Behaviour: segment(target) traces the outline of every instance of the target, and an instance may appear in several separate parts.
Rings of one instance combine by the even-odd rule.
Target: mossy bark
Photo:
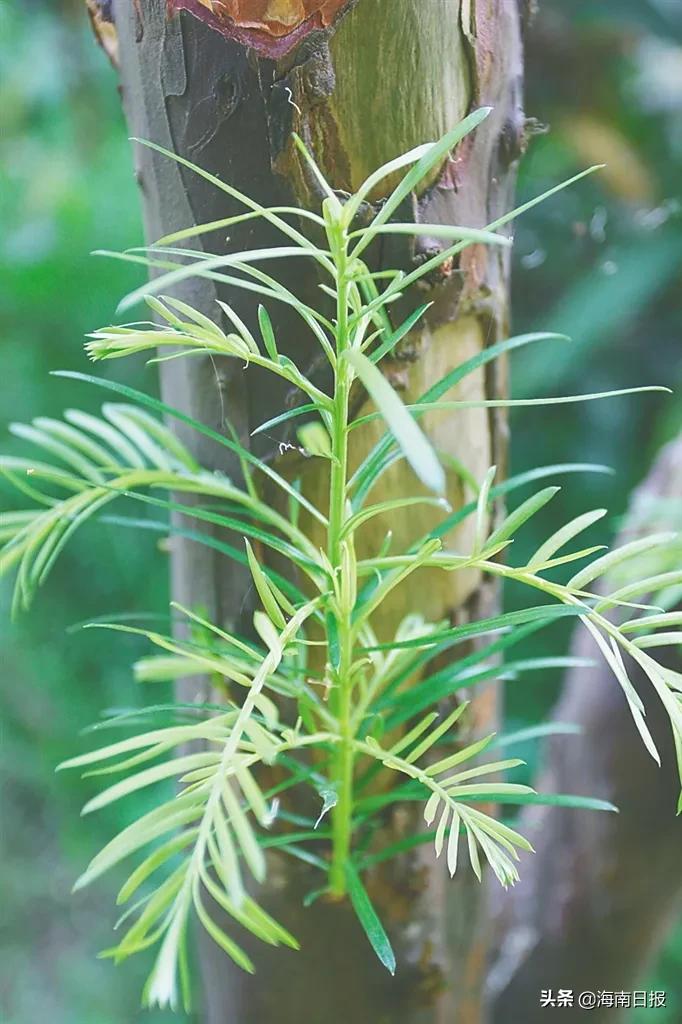
[[[132,135],[163,144],[268,204],[317,202],[316,192],[290,140],[293,128],[309,143],[334,187],[351,191],[374,166],[421,142],[438,137],[477,105],[492,105],[493,113],[401,210],[401,218],[481,227],[509,208],[525,129],[521,107],[522,54],[518,0],[363,0],[334,7],[332,25],[322,28],[313,14],[300,27],[293,23],[298,0],[264,4],[259,32],[271,32],[273,12],[298,35],[291,49],[257,40],[258,52],[244,48],[230,19],[202,18],[201,3],[169,19],[164,0],[118,1],[114,8],[123,97]],[[303,942],[300,954],[256,948],[257,978],[240,975],[206,939],[201,952],[208,1024],[286,1024],[290,1022],[376,1024],[472,1024],[479,1021],[486,938],[479,888],[466,870],[450,883],[430,852],[399,860],[368,878],[369,889],[396,946],[400,968],[393,980],[375,960],[348,906],[318,902],[303,912],[303,894],[320,884],[307,868],[273,856],[264,901]],[[426,298],[432,302],[425,325],[408,337],[386,370],[405,396],[418,395],[462,360],[503,336],[507,328],[508,262],[502,253],[473,246],[403,304],[402,314]],[[163,364],[161,374],[164,399],[221,430],[225,412],[244,440],[253,426],[282,408],[287,396],[267,378],[244,375],[241,366],[194,359]],[[134,154],[149,240],[175,229],[229,215],[236,210],[230,198],[177,166],[138,146]],[[222,623],[237,623],[248,587],[244,573],[209,550],[175,539],[171,548],[173,594],[186,605],[202,607]],[[504,466],[506,430],[501,415],[475,409],[453,418],[435,414],[424,422],[439,447],[480,481],[492,462]],[[408,609],[461,622],[496,600],[475,576],[430,578],[425,572],[385,610],[380,629],[389,633]],[[441,245],[422,237],[415,243],[389,241],[371,255],[377,265],[409,268]],[[303,366],[316,354],[286,310],[271,309],[278,338]],[[310,301],[318,301],[317,279],[298,261],[278,265],[288,285]],[[466,397],[495,397],[505,391],[504,371],[494,367],[469,377]],[[184,439],[206,465],[237,473],[222,449],[193,435]],[[274,243],[269,226],[253,222],[230,235],[230,249]],[[199,280],[183,286],[182,296],[215,317],[215,287]],[[476,697],[470,729],[478,730],[495,718],[495,695],[492,689]],[[383,487],[395,495],[415,490],[415,479],[403,465],[386,476]],[[256,307],[245,293],[221,293],[251,323]],[[459,473],[449,472],[449,498],[454,507],[470,496]],[[412,517],[390,522],[398,542],[426,525]],[[398,813],[386,818],[385,834],[394,836],[413,826],[410,814]],[[309,464],[305,487],[321,494],[323,482]],[[200,243],[214,252],[226,242],[216,233]],[[277,444],[265,438],[258,453],[270,457]],[[369,532],[364,541],[370,550],[378,538]]]

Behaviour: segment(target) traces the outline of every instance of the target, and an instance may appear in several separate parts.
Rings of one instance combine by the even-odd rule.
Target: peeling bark
[[[92,28],[98,42],[115,68],[118,68],[118,39],[113,17],[112,0],[86,0],[86,5]]]
[[[308,142],[335,189],[350,190],[376,165],[446,131],[477,105],[492,104],[494,113],[438,170],[426,189],[405,203],[402,218],[480,227],[509,209],[524,131],[521,97],[522,58],[517,0],[397,0],[242,2],[173,0],[172,9],[187,8],[169,18],[166,0],[145,0],[141,10],[120,0],[115,3],[124,102],[132,134],[163,144],[268,204],[317,203],[319,198],[289,138],[293,128]],[[367,884],[395,944],[400,971],[394,980],[377,963],[348,907],[319,901],[303,913],[301,896],[319,884],[308,868],[272,854],[268,884],[258,898],[300,938],[304,951],[297,955],[260,946],[252,951],[259,968],[257,981],[239,973],[207,939],[202,944],[208,1024],[287,1024],[311,1019],[360,1024],[476,1024],[480,1019],[480,996],[486,944],[484,914],[477,884],[465,870],[451,883],[425,850],[372,873]],[[395,311],[398,321],[425,296],[433,302],[426,324],[404,340],[387,370],[406,397],[416,396],[468,356],[503,336],[507,327],[508,256],[474,246]],[[225,411],[245,441],[256,424],[282,409],[288,397],[277,382],[250,372],[246,388],[241,367],[197,359],[161,364],[163,398],[220,430]],[[147,233],[152,240],[188,224],[214,220],[238,212],[233,201],[200,179],[146,149],[135,152]],[[218,621],[233,625],[244,611],[245,574],[207,550],[173,540],[173,592],[184,605],[201,605]],[[504,466],[507,428],[499,411],[471,410],[453,422],[434,412],[424,422],[439,446],[481,480],[492,461]],[[419,610],[432,617],[463,621],[493,605],[496,593],[476,578],[424,573],[411,587],[419,586]],[[442,245],[425,237],[412,246],[397,237],[375,247],[371,258],[378,267],[410,268]],[[317,354],[285,307],[270,310],[280,345],[306,367]],[[316,277],[300,260],[277,265],[285,283],[308,301],[320,302]],[[493,397],[505,392],[504,372],[494,366],[471,376],[460,390],[460,397]],[[230,233],[231,249],[280,244],[267,223],[249,222]],[[192,435],[182,438],[206,465],[237,473],[225,450]],[[216,290],[208,281],[185,282],[181,296],[214,318]],[[471,730],[487,727],[496,714],[493,687],[475,699]],[[401,464],[385,477],[391,495],[416,491],[414,476]],[[386,608],[381,630],[389,634],[411,604],[406,592]],[[412,516],[389,523],[401,542],[428,527],[428,520]],[[384,838],[395,838],[414,826],[410,811],[387,815]],[[256,308],[243,292],[219,292],[252,325]],[[304,487],[323,504],[324,475],[311,459]],[[449,472],[448,493],[454,507],[468,499],[459,475]],[[378,430],[373,425],[353,451],[356,461]],[[200,241],[203,248],[218,251],[225,239],[215,234]],[[257,453],[271,458],[275,442],[261,437]],[[364,542],[370,550],[378,537],[368,529]],[[452,542],[466,544],[468,526]],[[371,199],[379,203],[393,182]]]
[[[522,816],[521,829],[537,849],[535,857],[524,857],[520,883],[504,897],[494,893],[496,941],[488,983],[492,1024],[506,1024],[511,1019],[540,1024],[552,1011],[540,1008],[540,989],[584,991],[630,992],[640,986],[644,970],[677,916],[682,895],[682,821],[675,813],[679,786],[669,723],[650,684],[634,666],[631,677],[647,709],[647,721],[663,761],[660,770],[644,749],[621,690],[602,661],[596,669],[572,669],[552,718],[556,721],[580,724],[584,733],[577,737],[560,736],[550,742],[538,789],[549,792],[576,792],[609,800],[621,809],[619,815],[552,808],[533,808]],[[663,499],[666,510],[653,528],[668,529],[678,527],[670,511],[682,498],[682,437],[665,448],[649,476],[635,494],[623,541],[652,531],[652,501]],[[604,1007],[591,1010],[590,1020],[602,1024],[621,1021],[626,1015],[620,1009]],[[574,645],[575,655],[593,657],[595,652],[589,633],[580,631]],[[582,1011],[560,1009],[561,1019],[574,1019]],[[680,671],[680,654],[673,652],[668,663]]]
[[[272,59],[283,57],[313,32],[330,28],[339,14],[356,0],[167,0],[169,16],[185,10],[225,36],[253,49],[262,56]]]

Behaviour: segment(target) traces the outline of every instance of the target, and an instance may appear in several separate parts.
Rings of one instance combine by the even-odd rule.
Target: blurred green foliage
[[[556,329],[574,338],[560,353],[533,353],[513,364],[514,395],[568,394],[653,383],[667,384],[674,396],[633,396],[582,405],[519,411],[511,420],[513,473],[542,464],[583,459],[612,466],[615,476],[570,477],[542,520],[540,515],[517,541],[528,555],[548,529],[590,508],[608,506],[611,518],[592,531],[593,543],[603,542],[616,532],[633,488],[645,475],[659,447],[682,429],[682,307],[679,300],[682,268],[682,6],[657,0],[578,0],[568,5],[560,0],[544,0],[527,42],[527,113],[552,130],[532,141],[520,175],[520,200],[596,161],[607,165],[603,171],[520,219],[516,224],[513,294],[513,330]],[[509,684],[505,701],[510,724],[541,720],[555,701],[560,680],[549,673]],[[643,988],[667,991],[667,1007],[656,1011],[656,1019],[666,1024],[682,1020],[682,929],[670,941]],[[570,641],[570,627],[560,625],[534,638],[532,655],[560,654]],[[630,1024],[644,1024],[651,1012],[635,1009]],[[509,590],[506,603],[513,608],[518,594]],[[538,751],[527,750],[530,765]]]
[[[569,393],[649,383],[682,384],[680,285],[682,258],[682,17],[677,0],[545,0],[529,38],[527,111],[553,130],[533,140],[520,177],[521,200],[594,161],[609,163],[605,172],[535,210],[517,225],[514,282],[514,330],[557,329],[576,338],[565,358],[534,356],[514,365],[515,393]],[[0,591],[0,634],[4,670],[0,683],[2,810],[2,888],[0,1016],[4,1024],[126,1024],[143,1018],[153,1024],[178,1019],[162,1013],[144,1015],[138,1005],[145,964],[130,963],[120,972],[93,954],[110,943],[112,883],[70,897],[70,886],[91,855],[122,821],[118,807],[81,822],[78,810],[92,788],[71,775],[54,777],[54,764],[76,751],[78,732],[96,719],[104,707],[142,704],[128,667],[143,648],[67,629],[89,614],[158,611],[166,606],[166,564],[151,535],[92,527],[69,547],[30,616],[9,625],[7,587]],[[47,375],[51,368],[85,368],[81,337],[110,318],[116,299],[136,278],[127,267],[89,257],[93,247],[121,248],[137,243],[141,234],[135,185],[114,74],[91,38],[80,2],[0,4],[0,252],[3,371],[0,425],[77,405],[94,409],[99,396]],[[513,418],[513,471],[560,460],[606,462],[618,475],[572,477],[537,528],[545,533],[590,506],[609,505],[613,528],[659,445],[682,426],[680,398],[636,397],[517,413]],[[667,945],[647,986],[668,990],[668,1009],[656,1011],[660,1024],[672,1024],[682,1016],[682,933]],[[509,685],[508,710],[512,722],[542,719],[555,697],[559,680],[550,676]],[[539,655],[569,641],[557,626],[532,652]],[[153,373],[140,366],[125,371],[138,387],[154,390]],[[541,539],[529,529],[524,537],[530,551]]]
[[[111,943],[111,920],[101,912],[103,892],[69,895],[74,879],[107,834],[122,826],[120,811],[82,822],[78,813],[89,789],[69,773],[55,778],[54,766],[81,744],[77,734],[109,706],[142,703],[131,679],[130,664],[140,648],[106,643],[95,633],[68,633],[66,629],[89,614],[165,607],[167,569],[150,536],[94,528],[66,551],[44,596],[30,615],[10,625],[7,589],[0,592],[0,647],[4,658],[0,690],[2,807],[0,943],[3,949],[0,985],[0,1018],[4,1024],[25,1024],[46,1018],[54,1024],[124,1024],[146,1016],[138,1007],[144,964],[122,973],[93,955]],[[115,299],[135,280],[128,269],[88,255],[97,246],[125,247],[141,238],[136,192],[115,78],[93,41],[81,6],[28,5],[14,8],[0,4],[0,219],[2,226],[0,241],[3,446],[7,449],[6,424],[41,413],[55,415],[71,404],[93,409],[99,396],[47,375],[52,368],[85,368],[82,335],[110,317]],[[160,1013],[151,1017],[155,1024],[173,1017]],[[151,372],[142,386],[154,388]]]
[[[546,3],[530,34],[527,58],[528,91],[527,110],[541,128],[523,163],[519,186],[521,200],[593,162],[605,163],[605,169],[533,210],[515,224],[513,330],[556,329],[572,337],[572,344],[523,356],[514,362],[512,385],[515,396],[570,394],[651,383],[664,384],[678,392],[682,377],[682,313],[679,300],[682,264],[682,9],[660,3],[619,4],[603,0],[593,3]],[[512,471],[519,472],[537,465],[579,459],[612,466],[615,476],[591,475],[569,479],[547,513],[517,541],[532,549],[549,524],[563,522],[590,507],[608,506],[610,529],[614,534],[633,487],[642,479],[661,445],[682,429],[682,403],[678,395],[636,395],[573,406],[522,410],[512,417]],[[553,703],[557,688],[544,680],[509,690],[509,711],[525,718],[530,708],[540,715]],[[556,651],[556,634],[539,640]],[[656,62],[666,63],[666,75],[656,77]],[[604,542],[602,523],[592,535]]]

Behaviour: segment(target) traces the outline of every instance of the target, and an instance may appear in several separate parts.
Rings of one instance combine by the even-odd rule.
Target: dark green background
[[[650,383],[680,386],[682,375],[680,292],[682,229],[679,194],[682,171],[682,17],[674,0],[545,0],[529,43],[527,112],[553,130],[533,140],[521,175],[520,196],[525,199],[596,160],[609,163],[607,171],[540,207],[517,224],[514,282],[514,329],[559,329],[576,339],[566,359],[535,352],[513,367],[516,394],[571,393]],[[86,743],[77,734],[106,708],[143,704],[147,698],[132,682],[129,666],[142,649],[133,641],[68,629],[86,617],[115,612],[163,612],[167,606],[166,557],[152,536],[91,525],[69,546],[30,615],[8,622],[9,586],[0,588],[0,687],[2,818],[0,1017],[4,1024],[128,1024],[140,1017],[153,1024],[178,1018],[139,1010],[139,994],[147,966],[141,958],[117,970],[94,954],[110,943],[115,884],[105,880],[92,891],[70,896],[71,885],[89,858],[131,811],[116,807],[81,821],[79,809],[93,787],[70,774],[54,776],[54,765]],[[3,450],[15,449],[5,425],[40,414],[57,415],[70,404],[95,409],[100,397],[85,387],[47,376],[52,368],[86,369],[82,335],[110,319],[118,297],[138,279],[133,271],[88,255],[94,247],[123,248],[141,241],[137,199],[114,74],[92,40],[80,2],[0,4],[0,282],[0,385]],[[613,465],[617,476],[571,477],[538,526],[543,532],[591,506],[609,505],[611,532],[659,446],[682,426],[680,397],[644,396],[514,414],[512,471],[551,462],[590,461]],[[682,1018],[682,933],[672,937],[644,985],[667,990],[669,1010],[656,1010],[656,1021],[669,1024]],[[509,689],[508,712],[511,722],[542,719],[554,698],[558,679],[537,674]],[[154,390],[154,372],[141,365],[114,366],[114,371],[144,389]],[[532,653],[559,652],[569,638],[559,628],[536,643]],[[524,537],[529,549],[538,539],[529,528]]]

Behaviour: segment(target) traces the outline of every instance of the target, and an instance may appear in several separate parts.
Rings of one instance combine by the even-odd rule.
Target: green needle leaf
[[[381,922],[355,869],[351,863],[347,863],[345,867],[349,894],[353,908],[378,958],[391,974],[395,976],[396,968],[396,958],[389,939]]]
[[[430,443],[405,407],[400,398],[381,373],[366,356],[356,350],[348,350],[343,354],[351,364],[377,406],[411,466],[424,485],[439,495],[444,495],[446,483],[445,473]]]

